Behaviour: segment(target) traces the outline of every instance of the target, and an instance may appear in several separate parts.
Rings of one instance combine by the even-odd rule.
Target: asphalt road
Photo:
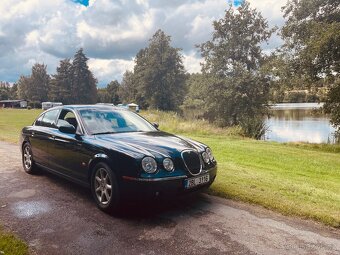
[[[158,202],[154,204],[144,203],[125,209],[125,213],[118,217],[108,215],[97,209],[88,190],[48,174],[33,176],[24,173],[21,166],[20,155],[18,146],[0,142],[0,224],[14,232],[28,243],[33,254],[146,254],[290,254],[340,254],[340,230],[329,228],[317,223],[282,216],[259,207],[205,195],[197,196],[174,202],[162,203]]]

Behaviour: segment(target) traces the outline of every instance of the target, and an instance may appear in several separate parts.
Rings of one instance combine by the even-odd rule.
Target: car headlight
[[[205,163],[209,163],[209,157],[207,153],[208,152],[203,152],[202,155],[203,160]]]
[[[210,148],[207,148],[206,150],[206,154],[207,153],[210,160],[211,161],[215,160],[214,159],[214,157]]]
[[[174,165],[173,161],[169,158],[165,158],[163,161],[163,165],[165,170],[170,172],[174,170]]]
[[[150,173],[155,173],[157,170],[157,164],[154,158],[150,157],[145,157],[144,159],[143,157],[142,163],[142,167],[145,172]]]

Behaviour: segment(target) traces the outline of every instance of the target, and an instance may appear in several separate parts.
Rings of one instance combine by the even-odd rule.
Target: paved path
[[[0,141],[0,224],[13,231],[29,243],[33,253],[40,254],[152,254],[287,254],[340,254],[340,230],[332,229],[316,223],[285,217],[261,208],[205,195],[190,198],[176,202],[153,205],[147,204],[139,205],[126,210],[125,216],[115,217],[106,214],[97,209],[88,190],[48,174],[33,176],[25,174],[21,167],[19,148],[15,146]]]

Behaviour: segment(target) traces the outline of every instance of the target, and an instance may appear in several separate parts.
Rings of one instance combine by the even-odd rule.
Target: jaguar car
[[[27,126],[22,129],[20,140],[23,168],[28,174],[33,174],[42,169],[90,188],[95,201],[98,207],[105,212],[114,212],[120,209],[123,202],[132,199],[147,199],[167,197],[176,197],[209,187],[215,179],[217,171],[217,163],[209,147],[199,142],[160,131],[157,123],[151,123],[136,113],[118,107],[103,105],[66,105],[49,109],[40,114],[31,126]]]

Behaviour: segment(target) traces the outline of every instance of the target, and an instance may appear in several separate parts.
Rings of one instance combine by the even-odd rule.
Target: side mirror
[[[70,124],[66,121],[62,120],[59,120],[58,123],[58,130],[63,133],[71,134],[75,134],[76,132],[76,130],[74,126]]]
[[[157,129],[159,128],[159,124],[155,122],[151,124]]]

